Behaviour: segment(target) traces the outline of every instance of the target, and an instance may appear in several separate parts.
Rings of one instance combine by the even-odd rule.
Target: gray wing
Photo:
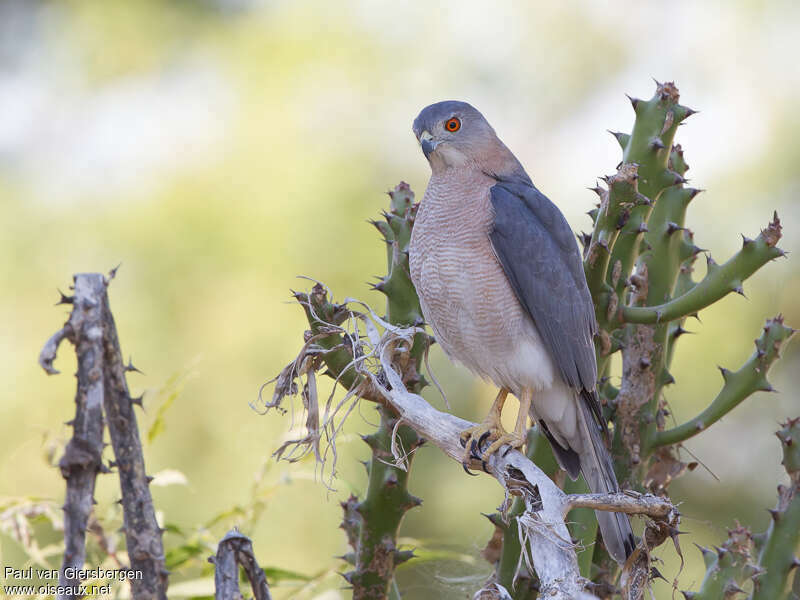
[[[500,180],[491,190],[491,200],[494,210],[494,222],[490,237],[493,248],[519,300],[531,317],[564,381],[582,394],[597,416],[599,408],[594,392],[597,376],[597,370],[593,337],[597,330],[593,303],[586,282],[581,259],[574,235],[560,210],[530,183]]]

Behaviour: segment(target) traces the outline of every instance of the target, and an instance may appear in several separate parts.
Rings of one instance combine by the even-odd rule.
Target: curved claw
[[[465,460],[463,463],[462,461],[462,467],[467,474],[471,476],[478,476],[478,474],[470,471],[466,462]]]
[[[469,438],[466,438],[462,436],[459,437],[459,442],[462,448],[466,448],[466,445]]]
[[[484,441],[491,435],[491,431],[488,430],[482,434],[478,440],[477,444],[479,449],[482,446]]]
[[[480,450],[479,443],[472,439],[470,447],[470,456],[477,460],[482,460],[482,456]]]

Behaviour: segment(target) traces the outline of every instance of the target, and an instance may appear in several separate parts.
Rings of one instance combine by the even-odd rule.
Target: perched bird
[[[411,277],[419,295],[423,315],[447,355],[501,389],[483,424],[462,433],[466,467],[471,457],[484,460],[504,445],[521,448],[525,440],[529,415],[548,439],[558,461],[574,481],[581,471],[593,493],[617,492],[619,488],[604,439],[605,427],[596,391],[597,369],[593,341],[597,326],[576,240],[561,211],[533,185],[531,178],[479,111],[463,101],[443,101],[424,108],[413,123],[413,131],[433,172],[416,217],[409,248]],[[630,554],[635,544],[628,516],[620,513],[597,511],[602,536],[609,553],[620,563]],[[519,398],[520,407],[514,432],[505,432],[499,418],[508,392]],[[490,443],[481,454],[483,443]]]

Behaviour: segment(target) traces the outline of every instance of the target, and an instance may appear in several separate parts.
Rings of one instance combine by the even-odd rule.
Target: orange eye
[[[455,132],[459,130],[461,126],[460,119],[453,117],[446,121],[445,126],[446,130],[450,132]]]

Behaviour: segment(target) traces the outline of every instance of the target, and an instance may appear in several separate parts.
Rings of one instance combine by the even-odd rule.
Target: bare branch
[[[56,357],[58,348],[61,342],[64,338],[68,338],[71,334],[70,324],[68,323],[49,338],[46,342],[40,353],[38,361],[39,365],[43,368],[48,375],[53,375],[61,373],[53,367],[53,362]]]
[[[76,276],[76,284],[83,277],[99,278],[103,283],[103,294],[99,297],[102,314],[103,381],[104,389],[103,403],[108,427],[118,469],[122,499],[124,528],[131,569],[142,572],[142,579],[131,579],[132,596],[138,599],[166,599],[167,577],[161,530],[156,520],[154,507],[149,488],[150,477],[146,474],[142,448],[133,404],[141,401],[130,396],[126,378],[126,367],[121,351],[113,316],[110,309],[106,289],[108,280],[97,274]]]
[[[51,366],[60,342],[66,337],[75,345],[78,361],[75,417],[72,421],[73,434],[58,465],[66,482],[66,498],[63,506],[65,548],[59,579],[59,586],[76,591],[81,583],[79,578],[65,575],[82,568],[85,561],[86,532],[94,501],[94,493],[97,474],[104,469],[101,458],[103,449],[103,411],[104,382],[102,377],[103,355],[102,337],[98,333],[103,325],[99,299],[105,292],[100,279],[92,276],[83,276],[75,280],[74,308],[67,323],[47,341],[39,357],[39,363],[49,375],[59,373]],[[59,599],[80,597],[72,594],[60,594]]]
[[[78,389],[76,397],[76,416],[72,422],[74,433],[59,464],[67,485],[65,506],[65,551],[59,585],[76,589],[81,581],[65,577],[67,567],[81,568],[85,560],[85,533],[92,510],[96,473],[109,470],[102,464],[104,412],[109,429],[120,480],[125,531],[130,568],[141,573],[143,577],[130,579],[132,594],[137,599],[166,599],[167,578],[161,530],[156,521],[152,499],[150,494],[136,419],[125,376],[132,365],[126,366],[122,358],[113,317],[110,310],[107,293],[108,280],[100,273],[74,275],[73,310],[66,325],[47,341],[38,361],[48,374],[58,373],[52,366],[59,343],[66,337],[75,345],[78,362]]]
[[[239,587],[239,564],[243,567],[251,585],[256,600],[271,600],[270,592],[264,571],[259,566],[255,558],[251,541],[248,537],[233,529],[225,535],[218,545],[216,556],[208,559],[215,565],[215,600],[240,600],[242,596]]]
[[[487,471],[498,480],[506,495],[503,512],[510,506],[512,496],[521,497],[526,509],[517,519],[522,547],[526,549],[519,560],[539,576],[541,597],[560,599],[594,598],[584,590],[586,581],[580,576],[575,549],[565,522],[565,514],[577,506],[647,515],[661,521],[667,516],[677,518],[678,514],[669,502],[651,495],[615,494],[602,495],[585,494],[568,496],[541,470],[520,451],[502,449],[487,460]],[[361,383],[347,394],[379,401],[393,409],[401,421],[460,464],[464,453],[459,441],[461,432],[475,424],[434,408],[419,395],[408,391],[403,378],[415,338],[421,328],[395,326],[377,317],[369,307],[349,298],[343,305],[336,305],[339,322],[317,320],[319,326],[328,334],[352,339],[348,348],[334,351],[346,353],[338,362],[353,372],[353,380]],[[301,369],[284,369],[272,406],[276,406],[283,397],[302,387],[293,383],[301,378]],[[294,364],[303,364],[307,353],[315,351],[319,348],[307,342]],[[402,468],[403,452],[399,444],[391,444],[397,466]],[[342,324],[362,324],[368,335],[345,330]],[[312,441],[308,437],[291,443],[309,447]],[[366,308],[364,312],[355,311],[347,305],[357,303]],[[314,368],[323,368],[321,360]]]
[[[633,492],[622,492],[607,494],[571,494],[566,497],[566,512],[575,508],[588,508],[596,510],[612,511],[633,514],[645,515],[655,519],[668,519],[676,510],[674,506],[668,499],[650,494],[640,494]]]

